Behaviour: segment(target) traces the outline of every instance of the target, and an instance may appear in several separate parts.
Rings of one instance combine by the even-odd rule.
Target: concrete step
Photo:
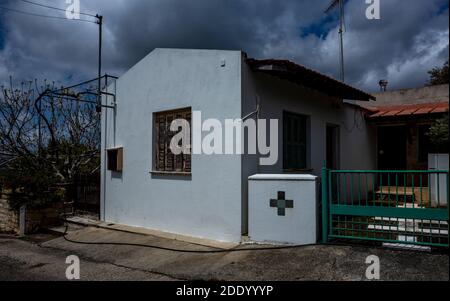
[[[418,245],[412,244],[393,243],[392,243],[383,243],[383,247],[395,249],[404,250],[410,250],[427,252],[431,252],[431,247]]]

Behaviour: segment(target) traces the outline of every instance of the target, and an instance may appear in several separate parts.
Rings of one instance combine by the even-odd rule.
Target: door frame
[[[341,129],[340,125],[331,123],[326,123],[325,138],[325,159],[327,167],[327,168],[332,169],[340,169],[341,161]],[[333,137],[335,141],[333,141],[333,148],[334,152],[333,154],[335,166],[329,166],[328,157],[328,129],[332,129],[335,136]]]

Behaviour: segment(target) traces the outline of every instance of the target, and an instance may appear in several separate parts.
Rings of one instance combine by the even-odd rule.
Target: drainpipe
[[[106,108],[104,114],[103,114],[105,121],[104,133],[104,137],[103,158],[103,221],[107,220],[106,219],[106,183],[107,163],[107,138],[108,132],[107,134],[108,126],[107,128],[108,112]],[[101,97],[100,99],[101,103],[103,103],[103,99]],[[107,97],[108,96],[104,97],[107,98]]]
[[[256,110],[250,113],[241,119],[244,121],[256,114],[256,143],[257,153],[259,153],[258,151],[258,145],[259,141],[258,132],[258,124],[259,116],[261,108],[259,95],[257,93],[255,97],[256,103]],[[257,165],[257,173],[261,172],[260,171],[259,167],[260,169],[259,162]],[[259,159],[259,154],[258,155],[258,161]],[[245,144],[243,147],[245,148]]]

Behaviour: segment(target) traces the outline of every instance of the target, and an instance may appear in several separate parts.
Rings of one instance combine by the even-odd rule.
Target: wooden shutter
[[[165,153],[166,153],[165,149],[166,139],[166,123],[165,116],[161,114],[157,114],[156,117],[156,160],[155,169],[159,171],[161,171],[165,170],[165,164],[166,158]]]
[[[156,171],[177,172],[191,172],[191,154],[186,154],[174,155],[170,148],[171,139],[179,132],[172,132],[170,128],[172,121],[176,119],[184,119],[188,121],[191,126],[191,109],[185,109],[181,110],[157,113],[155,115],[155,133],[156,137],[155,142],[155,161],[154,168]],[[187,139],[183,138],[182,143]],[[191,136],[191,133],[187,134]]]
[[[183,171],[183,154],[178,154],[180,155],[174,155],[175,158],[174,163],[175,171]],[[175,119],[184,119],[185,117],[185,116],[184,112],[179,112],[175,114]],[[181,140],[178,146],[181,146],[181,143],[184,143]],[[174,135],[180,133],[178,132],[173,132]]]
[[[303,169],[307,168],[307,116],[289,113],[285,112],[283,120],[283,139],[284,169]]]
[[[183,170],[186,172],[191,172],[191,165],[192,147],[190,147],[190,153],[188,154],[184,154],[183,157]],[[185,118],[188,122],[190,126],[191,131],[188,133],[190,137],[190,143],[192,146],[192,121],[191,123],[192,116],[190,111],[185,114]]]
[[[175,133],[171,131],[170,130],[170,126],[172,122],[174,119],[174,114],[173,114],[168,113],[166,117],[166,138],[165,142],[166,148],[165,152],[166,158],[165,167],[165,171],[175,171],[175,157],[171,150],[170,149],[170,144],[171,140]]]

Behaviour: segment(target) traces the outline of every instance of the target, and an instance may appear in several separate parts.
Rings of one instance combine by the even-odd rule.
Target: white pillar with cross
[[[316,243],[317,239],[317,193],[316,181],[317,177],[310,175],[293,174],[283,175],[260,175],[249,176],[249,236],[250,240],[257,242],[291,244],[296,244],[300,245]]]

